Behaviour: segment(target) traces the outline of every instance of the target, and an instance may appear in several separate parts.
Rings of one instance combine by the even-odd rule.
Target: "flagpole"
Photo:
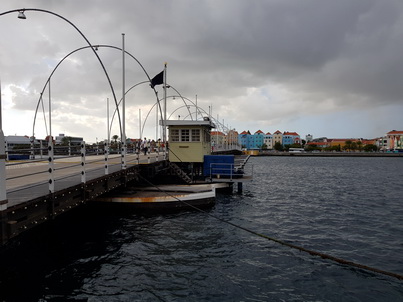
[[[122,146],[122,169],[126,169],[126,142],[125,121],[125,35],[126,34],[122,33],[122,112],[123,110],[122,117]]]
[[[166,84],[167,72],[167,63],[165,63],[164,66],[164,78],[163,82],[164,94],[164,121],[163,126],[164,124],[163,135],[165,144],[166,144],[167,138],[166,131],[167,113],[167,91],[166,93],[167,88]]]
[[[197,97],[197,93],[196,95],[196,122],[198,120],[197,115],[198,110],[197,112],[198,109]]]
[[[142,140],[142,136],[141,125],[141,109],[139,109],[139,135],[140,141]]]

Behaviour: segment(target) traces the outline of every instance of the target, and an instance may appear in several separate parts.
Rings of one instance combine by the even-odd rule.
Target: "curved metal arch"
[[[141,84],[144,84],[149,82],[151,81],[144,81],[137,83],[129,88],[125,93],[125,95],[133,89]],[[113,120],[117,110],[116,111],[116,107],[115,110],[112,116],[112,117],[109,127],[111,133],[112,128]],[[121,98],[118,104],[119,106],[123,99],[123,98]],[[159,100],[158,101],[159,103]]]
[[[185,99],[186,100],[187,100],[193,104],[195,106],[194,102],[187,98],[182,96],[174,87],[167,84],[169,87],[174,89],[178,94],[178,95],[167,96],[167,98],[170,97],[168,98],[180,97],[184,103],[185,105],[183,106],[187,106]],[[158,103],[163,99],[158,99],[156,103],[152,106],[148,112],[141,128],[141,137],[142,137],[145,125],[146,122],[151,112],[157,103]],[[193,118],[192,116],[189,108],[187,108],[192,120],[193,120]],[[173,115],[171,114],[169,117],[170,117]],[[184,107],[182,106],[181,106],[182,108]],[[197,115],[197,112],[196,113]]]
[[[117,101],[116,96],[111,80],[107,71],[101,59],[98,55],[96,51],[92,46],[92,45],[86,37],[80,30],[80,29],[69,20],[66,18],[58,14],[48,10],[43,9],[31,8],[24,8],[20,9],[17,9],[11,10],[1,13],[0,12],[0,16],[6,15],[7,14],[16,12],[21,13],[19,12],[31,11],[47,13],[55,16],[65,21],[71,25],[71,26],[77,30],[77,31],[87,43],[97,58],[104,72],[107,79],[113,95],[116,106],[117,106]],[[120,130],[122,134],[122,126],[120,122]]]
[[[101,47],[116,49],[122,51],[122,49],[118,47],[111,45],[107,45],[101,44],[103,45],[94,45],[81,47],[76,49],[72,51],[62,58],[59,62],[54,68],[48,78],[40,94],[40,99],[39,97],[35,113],[33,125],[33,137],[34,135],[35,127],[36,123],[36,119],[38,111],[39,105],[41,103],[43,94],[46,88],[49,83],[51,78],[55,72],[61,64],[65,60],[70,56],[75,53],[81,50],[89,48],[92,48],[96,50]],[[148,79],[148,81],[144,81],[144,83],[151,82],[151,79],[149,75],[142,64],[140,63],[138,59],[133,56],[132,54],[125,50],[126,55],[127,54],[137,62],[140,66],[144,72]],[[113,119],[116,113],[117,112],[118,112],[119,122],[121,124],[119,109],[118,109],[122,99],[118,102],[118,103],[116,108],[115,109],[112,120],[111,125],[107,125],[111,128],[112,127]],[[125,92],[125,94],[130,91],[130,90],[135,87],[131,87],[128,91]]]

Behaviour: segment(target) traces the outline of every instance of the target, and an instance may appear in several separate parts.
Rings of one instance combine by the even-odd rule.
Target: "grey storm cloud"
[[[59,13],[78,26],[93,44],[109,44],[121,47],[121,32],[125,33],[126,47],[143,65],[151,77],[162,70],[164,62],[168,62],[168,82],[180,90],[182,94],[193,98],[197,93],[201,105],[225,109],[239,120],[252,120],[260,115],[258,122],[269,125],[291,115],[297,120],[313,112],[325,114],[338,111],[402,105],[403,91],[400,81],[403,75],[401,55],[403,48],[403,2],[396,0],[300,0],[281,0],[253,1],[235,0],[207,1],[163,0],[143,1],[74,1],[30,1],[28,5]],[[28,109],[22,98],[39,92],[56,63],[71,50],[85,45],[85,41],[64,22],[53,17],[26,11],[27,20],[16,20],[16,15],[0,17],[0,29],[3,39],[0,55],[2,85],[12,84],[25,92],[14,99],[16,108]],[[52,81],[54,97],[62,102],[80,102],[84,99],[94,100],[111,96],[99,66],[89,50],[72,55],[60,68]],[[109,72],[120,99],[120,80],[121,58],[118,52],[104,49],[98,52]],[[147,78],[133,60],[128,59],[127,82],[136,83]],[[139,105],[154,102],[148,86],[135,90],[134,95]],[[27,6],[26,1],[2,1],[1,11]],[[258,115],[250,112],[256,108],[264,108]],[[241,109],[249,101],[248,111]]]

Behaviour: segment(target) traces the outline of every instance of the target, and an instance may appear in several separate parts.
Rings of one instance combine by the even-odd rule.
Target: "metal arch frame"
[[[47,13],[55,16],[65,21],[71,25],[82,37],[87,43],[89,47],[90,47],[97,58],[106,76],[113,95],[116,106],[117,106],[117,101],[116,96],[111,80],[107,71],[101,59],[94,48],[93,49],[92,45],[86,37],[80,30],[80,29],[69,20],[66,18],[58,14],[48,10],[43,9],[31,8],[24,8],[20,9],[17,9],[11,10],[1,13],[0,12],[0,16],[6,15],[7,14],[16,12],[21,13],[19,12],[31,11]],[[120,122],[120,130],[122,134],[122,126]]]
[[[157,103],[159,104],[159,108],[161,113],[161,117],[162,117],[162,113],[160,103],[162,99],[158,99],[158,96],[157,98],[157,102],[153,104],[153,105],[148,112],[141,128],[141,137],[143,136],[143,132],[144,130],[145,124],[150,114],[150,113]],[[166,83],[166,87],[168,88],[172,88],[178,95],[167,96],[166,98],[171,97],[180,97],[186,106],[186,102],[185,99],[193,103],[194,104],[191,100],[187,98],[182,96],[177,89],[176,89],[172,86],[170,84]],[[190,110],[188,109],[189,114],[191,115],[191,114]],[[192,120],[193,120],[192,116],[191,116]],[[165,128],[165,125],[164,126]]]
[[[74,50],[69,53],[59,61],[59,63],[55,66],[53,70],[49,76],[40,94],[37,105],[33,125],[33,135],[34,137],[34,132],[39,105],[41,102],[43,94],[46,88],[49,83],[51,78],[57,69],[61,64],[63,62],[71,55],[79,51],[84,49],[91,48],[97,51],[97,49],[101,47],[110,48],[122,51],[120,47],[109,45],[99,44],[101,45],[93,45],[81,47]],[[132,55],[132,54],[125,50],[125,53],[135,60],[143,70],[148,79],[149,80],[141,82],[142,83],[151,82],[151,79],[144,67],[137,58]],[[121,125],[119,106],[122,101],[122,98],[116,105],[114,113],[112,118],[111,125],[108,125],[109,129],[111,129],[113,121],[113,117],[114,117],[116,112],[118,112],[119,124]],[[126,91],[125,95],[132,89],[138,84],[136,84]],[[152,89],[156,92],[155,88]],[[160,110],[161,112],[161,107]],[[121,133],[122,135],[122,130]]]
[[[138,83],[137,83],[129,88],[130,89],[126,90],[125,95],[133,89],[138,86],[142,84],[148,83],[151,81],[143,81]],[[109,130],[111,133],[112,128],[113,120],[117,110],[116,111],[116,107],[115,110],[112,116],[112,118],[109,126]],[[121,98],[118,104],[119,106],[123,99],[123,98]],[[160,110],[161,112],[161,106],[159,106]],[[160,105],[159,101],[158,99],[158,104]],[[156,102],[153,107],[154,109]]]

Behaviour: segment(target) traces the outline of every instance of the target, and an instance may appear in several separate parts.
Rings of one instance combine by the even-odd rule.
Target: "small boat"
[[[162,185],[155,187],[131,187],[123,191],[113,192],[98,198],[96,201],[108,203],[129,205],[136,208],[146,210],[158,209],[161,210],[169,210],[190,209],[195,207],[200,208],[212,207],[215,203],[216,197],[216,190],[222,188],[227,188],[228,184],[218,184],[210,183],[208,184],[176,185]]]

